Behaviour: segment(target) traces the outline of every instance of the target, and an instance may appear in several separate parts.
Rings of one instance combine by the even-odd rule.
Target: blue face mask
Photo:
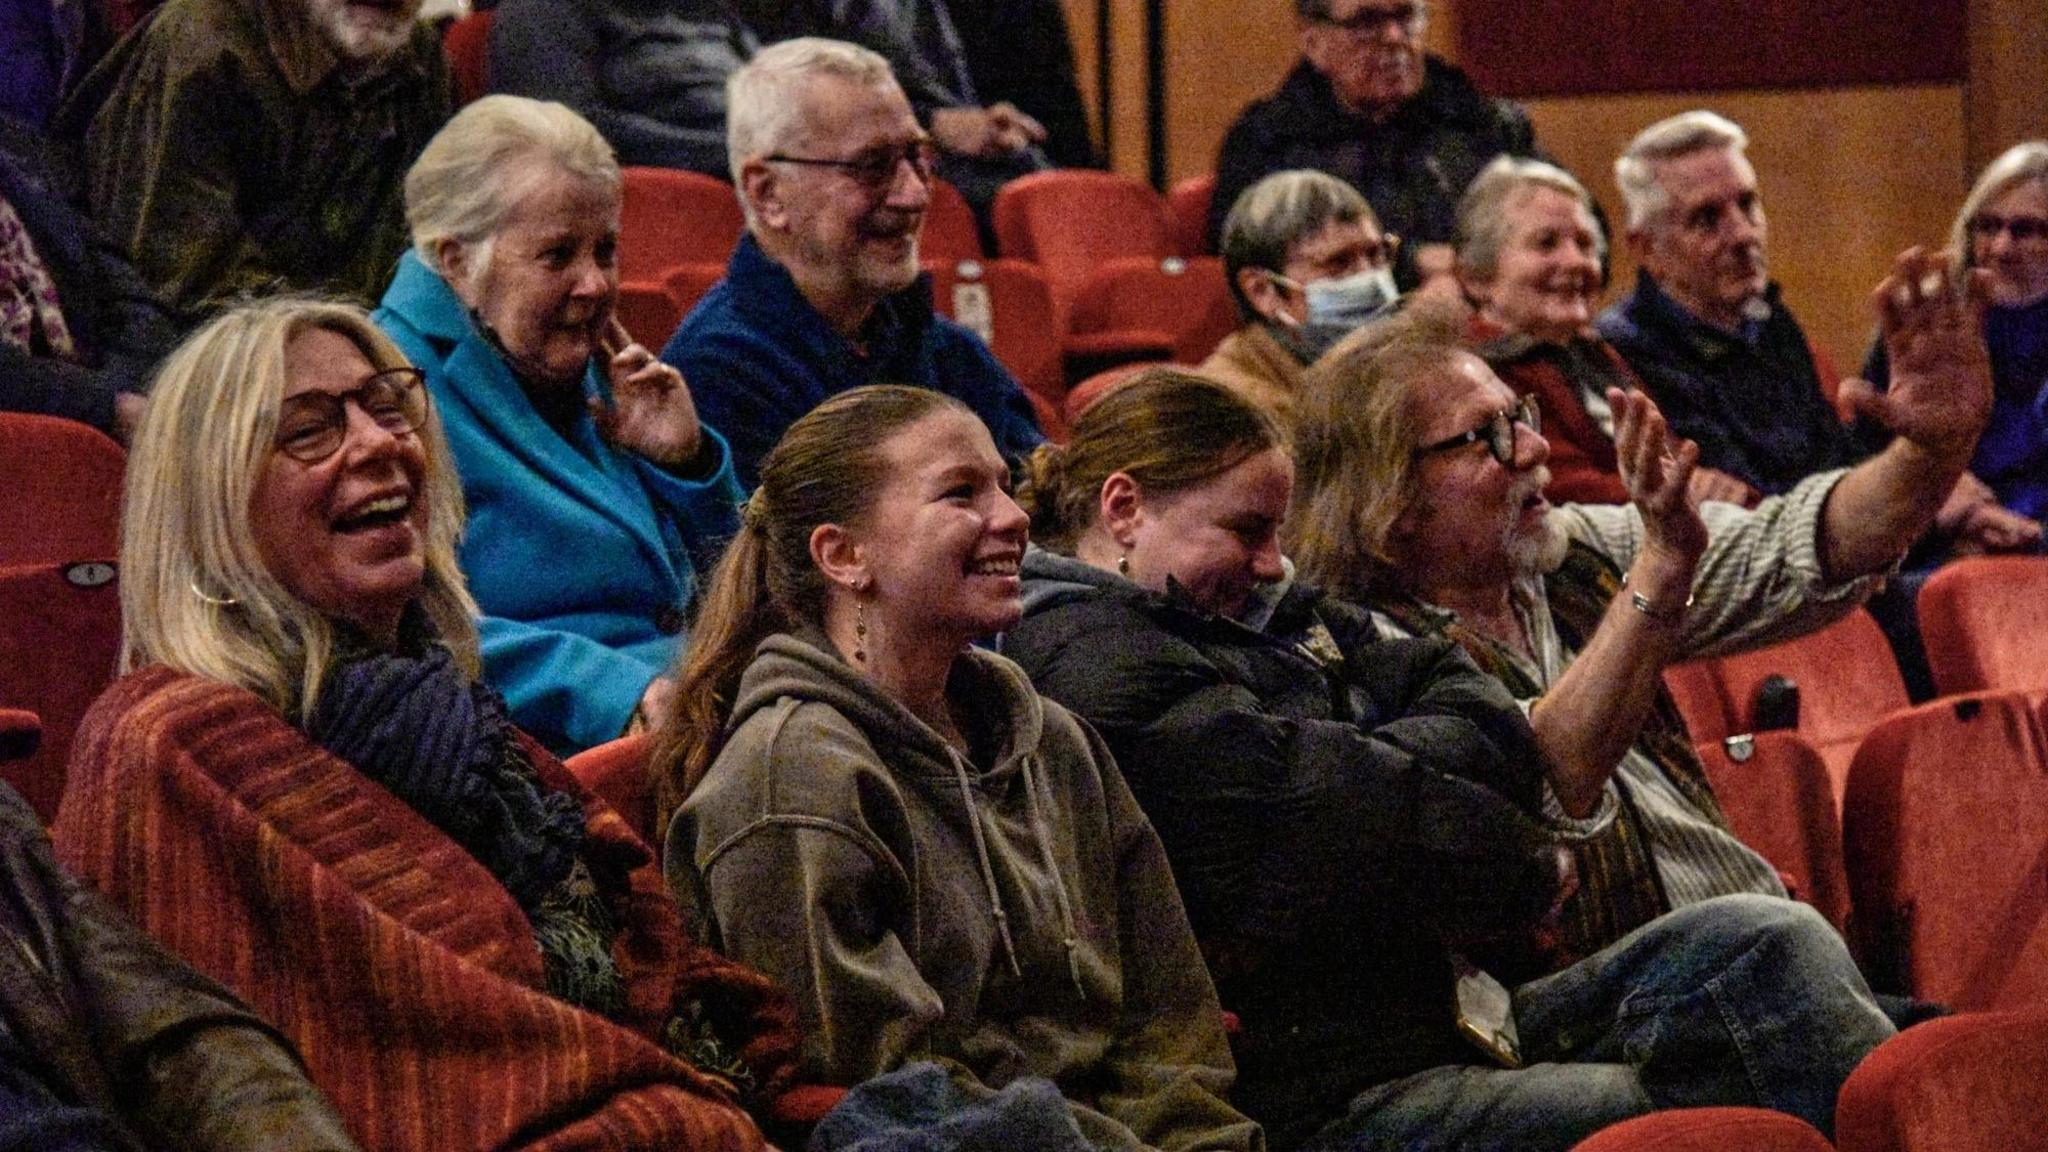
[[[1297,325],[1275,324],[1280,339],[1303,364],[1311,363],[1349,333],[1385,312],[1396,300],[1399,294],[1390,267],[1368,268],[1343,277],[1313,281],[1303,286],[1276,274],[1275,281],[1302,292],[1306,301],[1306,319]]]

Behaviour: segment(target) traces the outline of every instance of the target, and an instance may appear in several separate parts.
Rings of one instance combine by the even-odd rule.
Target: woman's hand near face
[[[605,367],[612,397],[610,406],[594,396],[589,402],[592,418],[601,434],[614,445],[666,468],[682,468],[696,458],[702,442],[702,432],[692,397],[681,374],[634,340],[614,315],[599,343],[609,355]]]

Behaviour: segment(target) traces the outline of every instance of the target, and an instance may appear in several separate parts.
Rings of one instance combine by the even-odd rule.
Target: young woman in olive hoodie
[[[1219,1008],[1159,843],[1095,733],[1038,695],[1013,663],[969,644],[1017,622],[1027,519],[1006,492],[1008,472],[986,429],[960,402],[927,390],[887,387],[844,392],[799,421],[767,458],[740,533],[714,576],[655,767],[671,886],[726,953],[774,977],[795,995],[807,1036],[804,1061],[813,1079],[850,1086],[914,1060],[940,1060],[972,1098],[1032,1075],[1057,1084],[1080,1135],[1096,1148],[1254,1149],[1260,1134],[1222,1099],[1232,1074]]]

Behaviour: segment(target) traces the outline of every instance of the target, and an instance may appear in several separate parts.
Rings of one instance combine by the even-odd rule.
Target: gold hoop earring
[[[201,589],[195,579],[188,585],[189,589],[194,596],[204,603],[214,607],[228,607],[238,605],[240,600],[232,597],[215,597],[208,594]]]

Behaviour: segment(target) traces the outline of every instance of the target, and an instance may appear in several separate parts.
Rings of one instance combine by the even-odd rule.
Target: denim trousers
[[[1324,1152],[1367,1150],[1564,1150],[1602,1127],[1655,1109],[1744,1104],[1785,1111],[1831,1134],[1836,1092],[1862,1057],[1895,1032],[1833,928],[1808,905],[1761,895],[1730,895],[1668,912],[1592,957],[1515,989],[1514,1003],[1525,1068],[1454,1066],[1432,1069],[1368,1089],[1304,1147]]]

